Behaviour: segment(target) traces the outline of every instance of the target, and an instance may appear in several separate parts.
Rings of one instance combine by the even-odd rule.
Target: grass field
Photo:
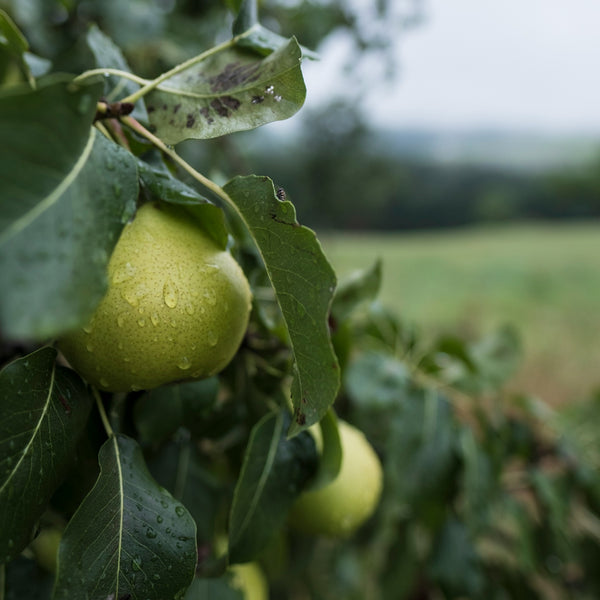
[[[326,252],[341,278],[353,270],[370,265],[378,256],[383,260],[384,278],[381,301],[405,319],[416,324],[424,334],[431,335],[441,331],[461,331],[468,335],[478,335],[504,323],[514,324],[520,330],[524,348],[523,366],[512,384],[513,388],[532,393],[556,405],[575,400],[600,387],[600,224],[520,225],[492,228],[467,229],[448,233],[406,234],[319,234]]]

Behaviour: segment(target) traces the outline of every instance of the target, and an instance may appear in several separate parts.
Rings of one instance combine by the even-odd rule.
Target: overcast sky
[[[390,89],[372,85],[368,105],[375,121],[387,127],[394,125],[451,128],[498,127],[559,132],[600,132],[600,0],[429,0],[426,23],[401,35],[398,47],[401,70],[397,83]],[[321,49],[321,63],[306,64],[305,72],[309,93],[307,103],[316,103],[327,96],[339,71],[340,63],[347,51],[343,40],[337,38]]]

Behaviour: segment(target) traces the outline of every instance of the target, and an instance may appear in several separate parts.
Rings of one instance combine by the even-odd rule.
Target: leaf
[[[96,25],[92,25],[87,33],[86,41],[94,57],[97,69],[104,67],[118,69],[122,71],[132,72],[119,47],[114,44],[110,38],[99,29]],[[113,75],[109,75],[104,81],[104,96],[109,103],[130,95],[136,92],[140,86],[131,80]],[[148,115],[143,100],[136,103],[132,116],[137,119],[147,121]]]
[[[335,273],[329,264],[313,231],[298,224],[292,203],[277,199],[272,181],[264,176],[235,177],[223,187],[235,205],[239,214],[252,236],[263,260],[288,329],[295,361],[292,397],[295,419],[288,432],[290,436],[320,421],[334,401],[339,387],[339,366],[331,343],[328,322],[329,310],[336,283]]]
[[[463,596],[468,597],[479,597],[484,585],[484,581],[479,559],[472,541],[464,524],[453,517],[449,517],[434,543],[434,550],[428,565],[428,574],[436,582],[441,585],[447,597]]]
[[[149,443],[159,443],[167,439],[180,427],[184,426],[191,427],[196,420],[211,413],[217,398],[219,384],[217,376],[206,379],[159,387],[144,394],[135,405],[134,412],[134,420],[141,441]]]
[[[51,595],[53,583],[53,576],[49,573],[42,571],[34,560],[20,556],[6,566],[6,595],[2,600],[49,600]],[[0,574],[0,584],[2,583],[1,572]]]
[[[206,53],[184,64],[179,71],[161,83],[146,95],[146,104],[150,122],[157,136],[168,144],[175,144],[186,139],[206,139],[255,128],[270,122],[288,118],[297,112],[304,103],[306,91],[300,67],[301,51],[296,41],[292,39],[287,44],[266,57],[232,46],[213,53]]]
[[[285,408],[281,412],[268,414],[254,426],[247,447],[240,476],[235,489],[229,522],[229,558],[232,563],[251,561],[266,545],[286,520],[289,509],[314,471],[316,460],[315,440],[305,431],[292,439],[286,439],[285,432],[289,419]]]
[[[228,235],[222,210],[183,182],[172,175],[163,163],[156,165],[151,165],[144,161],[138,159],[137,163],[143,185],[155,196],[160,200],[176,204],[183,205],[195,216],[198,223],[220,248],[225,249],[228,239]]]
[[[342,450],[336,415],[331,408],[319,423],[322,446],[317,472],[314,477],[306,487],[305,490],[316,490],[324,487],[334,480],[337,476],[341,467],[342,459]]]
[[[209,546],[213,544],[216,533],[215,529],[217,521],[218,514],[225,491],[220,484],[210,469],[215,467],[212,463],[204,464],[196,443],[187,436],[182,436],[178,439],[164,446],[158,454],[150,460],[148,465],[151,472],[157,482],[167,488],[173,496],[187,507],[197,526],[197,539],[199,544]]]
[[[57,578],[53,596],[54,600],[79,598],[83,600],[103,600],[126,597],[132,600],[162,600],[181,597],[193,579],[197,558],[195,525],[187,510],[153,480],[146,467],[140,448],[134,440],[123,435],[115,435],[108,439],[99,451],[100,474],[95,485],[78,509],[67,526],[60,545]]]
[[[243,33],[258,23],[258,17],[257,0],[242,0],[238,14],[233,24],[232,29],[234,36]]]
[[[331,309],[331,313],[334,319],[339,322],[345,321],[356,308],[362,303],[374,300],[380,291],[382,272],[381,261],[377,260],[371,267],[361,270],[355,272],[339,284],[336,290]]]
[[[234,36],[235,42],[239,47],[250,49],[262,55],[267,55],[287,44],[289,40],[261,25],[258,20],[258,14],[256,0],[244,0],[232,27],[232,32]],[[317,54],[301,46],[302,56],[311,59],[319,59]]]
[[[55,365],[56,352],[53,348],[46,347],[9,364],[0,373],[0,562],[7,562],[19,554],[32,538],[36,523],[54,492],[62,481],[73,458],[77,441],[83,430],[92,404],[91,396],[76,372]]]
[[[0,46],[5,48],[9,53],[17,62],[21,71],[28,81],[31,86],[35,84],[26,59],[26,54],[29,46],[26,39],[10,17],[5,11],[0,9]]]
[[[85,323],[106,291],[106,268],[113,248],[124,225],[135,209],[138,185],[135,162],[129,153],[88,127],[88,140],[76,164],[55,189],[44,197],[39,197],[26,213],[18,215],[0,237],[0,270],[3,276],[0,291],[0,325],[7,338],[48,339]],[[32,165],[14,158],[9,159],[15,169],[30,169],[30,180],[43,176],[44,164]],[[2,194],[3,209],[9,199]],[[39,140],[31,140],[32,147],[39,145]]]
[[[2,184],[0,192],[0,241],[6,234],[6,230],[33,211],[40,210],[39,205],[45,199],[53,197],[80,160],[90,138],[89,128],[96,110],[96,101],[102,92],[100,82],[75,84],[68,77],[48,77],[36,90],[20,87],[0,95],[0,137],[4,142],[0,147],[0,180]]]

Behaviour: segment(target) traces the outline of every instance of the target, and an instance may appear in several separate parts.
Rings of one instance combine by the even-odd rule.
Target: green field
[[[353,270],[370,265],[378,256],[383,260],[384,278],[381,300],[406,320],[415,323],[424,334],[430,335],[442,331],[458,331],[468,336],[478,335],[504,323],[514,324],[520,330],[524,348],[523,366],[512,384],[514,388],[534,394],[556,404],[581,398],[600,386],[600,224],[529,225],[468,229],[447,233],[405,234],[323,234],[319,236],[327,254],[341,278]]]

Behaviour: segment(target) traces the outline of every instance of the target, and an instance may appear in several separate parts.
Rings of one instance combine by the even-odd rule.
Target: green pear
[[[292,508],[290,515],[290,522],[294,529],[306,534],[319,535],[335,538],[344,538],[349,536],[373,514],[381,496],[383,475],[380,460],[369,442],[361,431],[344,421],[339,421],[339,430],[342,453],[342,462],[337,477],[325,486],[302,493]]]
[[[191,213],[179,206],[161,203],[147,203],[139,209],[134,220],[125,226],[108,264],[108,290],[86,326],[67,335],[59,341],[59,348],[69,362],[90,384],[107,391],[124,391],[150,389],[181,379],[209,377],[222,370],[231,360],[237,351],[247,328],[251,306],[251,292],[245,275],[230,253],[219,248],[194,219]]]

